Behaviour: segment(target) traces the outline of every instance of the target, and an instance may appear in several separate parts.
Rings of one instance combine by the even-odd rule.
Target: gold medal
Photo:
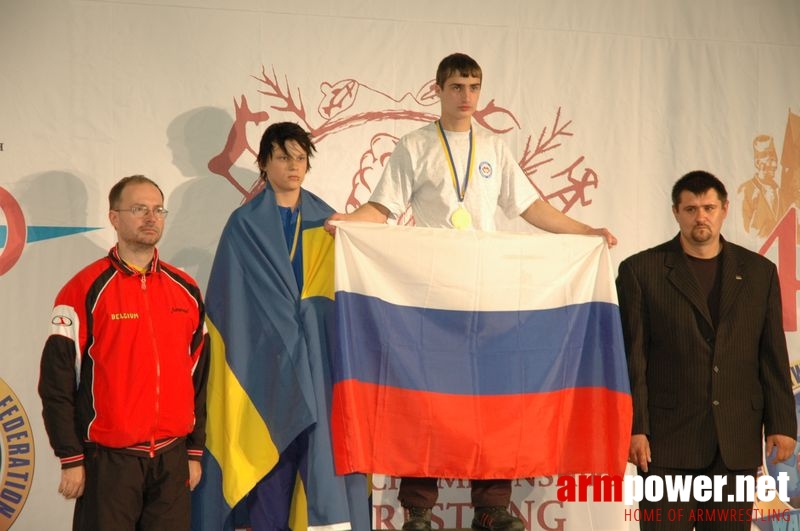
[[[469,150],[467,158],[467,166],[463,182],[463,188],[459,184],[454,160],[440,119],[436,124],[442,146],[448,158],[450,171],[453,185],[459,205],[455,211],[450,215],[450,222],[454,228],[462,230],[472,228],[472,218],[469,212],[464,208],[463,203],[474,162],[475,148],[475,141],[471,124],[469,132]]]
[[[450,220],[454,228],[461,230],[468,229],[472,227],[472,219],[470,214],[462,205],[458,205],[460,206],[451,214]]]

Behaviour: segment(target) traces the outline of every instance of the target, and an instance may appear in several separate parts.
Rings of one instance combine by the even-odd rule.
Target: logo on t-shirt
[[[487,179],[492,177],[493,171],[491,164],[488,161],[484,161],[479,164],[478,169],[481,176]]]

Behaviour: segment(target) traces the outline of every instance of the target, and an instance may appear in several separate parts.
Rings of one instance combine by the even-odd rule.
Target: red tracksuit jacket
[[[159,260],[157,250],[147,272],[139,273],[127,266],[119,257],[115,246],[107,256],[85,267],[65,285],[56,298],[51,321],[51,331],[42,354],[39,392],[43,402],[43,418],[50,442],[63,467],[82,465],[84,442],[154,455],[168,447],[179,437],[186,437],[190,458],[200,459],[205,441],[205,401],[208,359],[208,344],[205,331],[203,303],[198,286],[187,274]]]

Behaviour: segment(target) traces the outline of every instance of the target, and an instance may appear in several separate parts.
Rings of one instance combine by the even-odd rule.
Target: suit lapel
[[[696,309],[713,329],[713,323],[709,311],[707,303],[693,272],[690,268],[677,236],[671,243],[670,252],[666,254],[665,265],[667,269],[667,279]]]
[[[721,277],[719,318],[721,322],[733,306],[741,289],[744,273],[739,262],[737,253],[733,245],[726,242],[722,239],[723,244]]]

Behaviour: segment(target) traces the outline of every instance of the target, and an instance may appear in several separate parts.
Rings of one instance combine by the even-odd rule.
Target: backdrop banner
[[[220,235],[231,212],[259,192],[256,153],[264,128],[278,121],[294,121],[312,134],[317,149],[304,185],[339,212],[350,212],[367,201],[399,137],[436,119],[440,108],[433,81],[439,60],[455,51],[469,54],[481,64],[483,75],[475,122],[504,139],[534,188],[556,208],[589,225],[608,227],[620,240],[608,255],[610,277],[625,257],[674,237],[678,229],[671,211],[670,187],[683,173],[706,168],[726,182],[731,203],[723,231],[725,238],[761,253],[778,264],[784,305],[784,322],[794,374],[800,374],[800,337],[797,312],[800,170],[800,3],[790,0],[731,0],[719,2],[637,0],[581,1],[508,0],[491,6],[482,0],[451,2],[341,0],[286,3],[273,0],[72,0],[0,1],[0,430],[0,529],[70,529],[73,505],[57,493],[61,469],[46,440],[36,387],[55,294],[81,267],[106,254],[116,239],[108,219],[108,191],[123,175],[144,174],[161,185],[169,213],[159,255],[194,276],[205,294]],[[637,515],[619,502],[559,502],[553,470],[544,464],[535,479],[515,479],[512,506],[531,530],[565,531],[637,529]],[[588,384],[604,397],[622,397],[615,405],[572,392],[588,429],[603,426],[616,437],[625,420],[613,412],[625,410],[622,382],[604,387],[592,378]],[[467,527],[470,521],[469,488],[463,480],[443,479],[440,499],[433,511],[436,527]],[[538,456],[596,463],[595,449],[619,466],[624,440],[609,440],[605,449],[563,444],[551,432],[542,430]],[[373,525],[380,529],[400,528],[402,521],[395,476],[373,476]],[[760,529],[800,527],[800,476],[793,460],[777,467],[763,465],[761,473],[774,474],[783,466],[796,483],[790,501],[776,505],[790,520],[753,522]],[[535,245],[560,245],[524,222],[497,214],[497,227]],[[388,270],[421,258],[414,248],[396,246],[380,266]],[[458,376],[447,367],[432,367],[442,391],[459,398],[463,390],[451,385]],[[508,280],[484,279],[500,294]],[[556,355],[552,371],[576,361]],[[548,265],[568,278],[570,272],[554,259]],[[396,223],[413,226],[413,212],[408,211]]]

